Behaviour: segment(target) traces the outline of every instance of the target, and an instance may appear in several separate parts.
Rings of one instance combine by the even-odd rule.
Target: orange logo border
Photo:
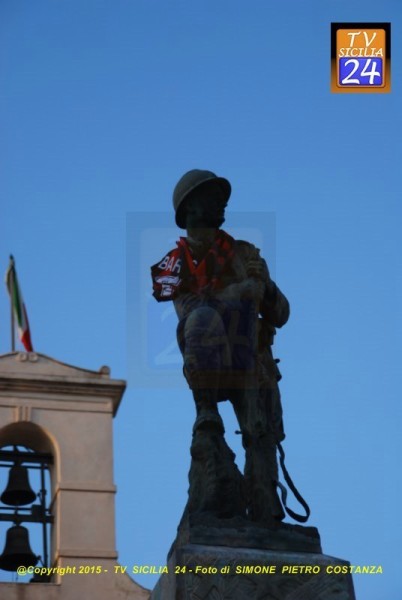
[[[391,90],[391,23],[367,22],[359,22],[349,23],[331,23],[331,61],[330,88],[332,93],[389,93]],[[344,31],[353,32],[359,31],[363,32],[373,30],[381,31],[380,35],[383,54],[383,83],[381,86],[366,84],[368,85],[341,85],[338,83],[340,58],[338,45],[338,41],[342,39]]]

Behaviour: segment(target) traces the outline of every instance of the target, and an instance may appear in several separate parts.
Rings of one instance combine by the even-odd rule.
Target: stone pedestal
[[[289,526],[282,530],[271,532],[254,527],[239,529],[198,527],[187,530],[187,535],[179,535],[169,554],[168,561],[168,573],[162,575],[151,595],[151,600],[355,600],[352,578],[347,561],[322,554],[317,529],[295,526]],[[293,538],[292,550],[287,550],[284,546],[291,544]]]

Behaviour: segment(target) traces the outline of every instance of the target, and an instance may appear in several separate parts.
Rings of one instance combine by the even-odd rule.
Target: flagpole
[[[13,307],[12,298],[12,297],[10,293],[10,302],[11,332],[11,351],[15,353],[15,320]],[[14,267],[14,260],[13,255],[10,255],[10,266]]]
[[[11,299],[10,299],[11,319],[11,351],[14,352],[15,352],[15,328],[14,313]]]

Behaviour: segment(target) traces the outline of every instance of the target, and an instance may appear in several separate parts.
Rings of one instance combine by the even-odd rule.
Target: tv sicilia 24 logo
[[[331,23],[331,91],[335,93],[388,93],[391,89],[391,54],[390,49],[391,23]]]

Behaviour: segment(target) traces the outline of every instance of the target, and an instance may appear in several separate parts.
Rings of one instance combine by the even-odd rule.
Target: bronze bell
[[[14,465],[10,470],[8,483],[6,488],[0,498],[4,504],[16,506],[24,505],[32,503],[36,499],[36,495],[30,486],[27,468],[19,465]]]
[[[8,571],[17,571],[18,567],[21,566],[27,567],[36,565],[38,561],[38,557],[34,555],[30,547],[28,529],[19,525],[15,525],[7,530],[5,547],[1,556],[0,557],[0,569]]]

